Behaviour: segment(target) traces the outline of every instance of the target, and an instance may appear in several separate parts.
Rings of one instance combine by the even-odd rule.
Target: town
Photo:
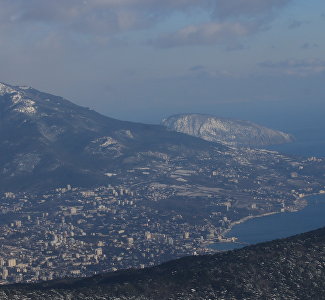
[[[311,163],[319,164],[318,159],[311,158],[302,162],[285,161],[290,175],[288,180],[275,175],[259,173],[253,180],[247,176],[248,172],[243,167],[250,167],[243,157],[241,167],[218,168],[208,163],[199,170],[185,169],[177,166],[160,176],[148,166],[128,170],[119,184],[111,184],[90,189],[74,187],[70,185],[54,189],[45,193],[7,192],[2,195],[0,203],[0,239],[1,243],[0,260],[0,284],[24,282],[35,282],[59,278],[79,276],[89,276],[101,272],[118,270],[128,268],[142,268],[184,256],[211,253],[215,251],[210,245],[219,241],[235,242],[236,238],[224,236],[233,225],[248,217],[252,217],[268,213],[299,210],[305,205],[304,194],[324,192],[324,184],[318,182],[308,183],[314,180],[300,173]],[[108,173],[109,179],[118,175]],[[279,189],[270,188],[271,184]],[[199,177],[206,179],[200,182]],[[284,158],[279,154],[279,160]],[[190,183],[191,179],[197,184]]]

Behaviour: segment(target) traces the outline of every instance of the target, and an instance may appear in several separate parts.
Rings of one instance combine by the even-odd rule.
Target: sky
[[[320,0],[74,0],[0,0],[0,81],[15,85],[27,85],[43,91],[62,96],[78,104],[89,107],[114,118],[158,124],[162,118],[178,113],[196,112],[214,114],[220,116],[254,120],[280,128],[286,126],[290,129],[289,119],[311,124],[315,118],[323,119],[325,108],[325,40],[324,36],[325,20],[325,2]]]

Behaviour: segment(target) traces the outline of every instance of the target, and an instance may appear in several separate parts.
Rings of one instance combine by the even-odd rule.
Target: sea
[[[253,244],[291,236],[297,234],[313,230],[325,226],[325,195],[315,195],[306,198],[308,204],[303,210],[296,212],[275,214],[263,217],[251,219],[243,223],[237,225],[225,236],[238,238],[238,243],[218,243],[211,245],[211,248],[222,251],[231,250]],[[275,150],[287,154],[299,157],[325,157],[325,129],[321,128],[311,130],[305,129],[294,133],[296,141],[292,143],[283,145],[269,147],[270,150]]]

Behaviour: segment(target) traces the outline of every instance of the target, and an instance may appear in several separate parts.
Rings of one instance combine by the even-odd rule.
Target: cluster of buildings
[[[252,168],[253,160],[229,152],[229,158],[212,165],[209,157],[201,162],[200,169],[195,169],[189,162],[185,170],[183,162],[178,165],[176,160],[173,168],[157,168],[143,167],[126,170],[125,175],[118,180],[116,173],[109,173],[108,179],[119,183],[90,189],[76,188],[69,185],[44,193],[17,193],[7,192],[0,196],[0,284],[23,282],[34,282],[74,276],[89,276],[97,273],[128,268],[142,268],[187,255],[210,253],[214,251],[209,245],[219,241],[236,242],[236,237],[226,237],[225,233],[238,221],[248,217],[268,213],[295,210],[303,206],[303,195],[325,189],[320,183],[314,183],[304,172],[304,165],[290,160],[286,161],[283,157],[272,154],[272,161],[268,161],[268,152],[251,150],[251,155],[261,155],[256,159],[260,162]]]
[[[74,276],[87,276],[106,271],[112,271],[124,268],[141,268],[186,255],[210,252],[201,246],[206,237],[193,233],[191,226],[185,222],[174,212],[163,214],[149,205],[147,200],[137,196],[131,191],[120,186],[118,187],[103,187],[93,190],[85,190],[68,187],[56,190],[51,193],[42,195],[14,194],[5,194],[1,200],[0,211],[2,215],[0,226],[0,283],[32,282]]]

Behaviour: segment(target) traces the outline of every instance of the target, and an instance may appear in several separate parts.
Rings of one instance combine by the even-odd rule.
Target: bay
[[[325,226],[325,195],[317,195],[306,198],[308,204],[303,210],[291,213],[281,213],[258,218],[251,219],[234,227],[225,237],[237,237],[239,243],[216,243],[210,247],[222,251],[244,247],[244,246],[286,237],[316,229]],[[314,156],[319,157],[325,157],[325,128],[308,128],[301,130],[296,130],[294,134],[297,140],[293,143],[269,147],[268,149],[278,151],[285,154],[297,156],[308,157]]]
[[[248,245],[287,237],[320,228],[325,226],[325,195],[315,195],[306,198],[308,201],[308,205],[303,210],[296,212],[290,212],[275,214],[263,217],[251,219],[243,223],[237,225],[225,236],[230,237],[237,237],[239,243],[217,243],[211,246],[213,249],[222,250],[230,250]]]
[[[291,143],[279,145],[271,146],[267,148],[270,150],[274,150],[286,154],[297,156],[309,157],[313,156],[320,157],[325,157],[325,130],[324,126],[319,128],[307,128],[292,130],[291,133],[295,136],[295,141]]]

